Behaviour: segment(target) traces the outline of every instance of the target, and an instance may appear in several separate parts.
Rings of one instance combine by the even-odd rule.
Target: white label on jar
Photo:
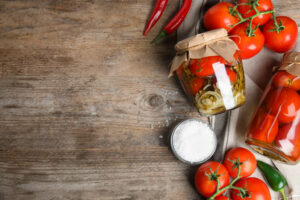
[[[230,80],[226,72],[226,70],[225,65],[219,62],[213,64],[213,67],[215,74],[217,82],[217,86],[219,89],[221,93],[223,99],[224,105],[226,109],[231,109],[235,107],[235,103],[231,85]]]

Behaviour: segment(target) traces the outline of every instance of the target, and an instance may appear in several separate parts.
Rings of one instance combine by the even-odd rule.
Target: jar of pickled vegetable
[[[212,115],[236,108],[242,105],[245,101],[245,87],[243,66],[240,56],[240,52],[234,42],[228,38],[226,29],[218,29],[212,31],[206,32],[186,39],[177,43],[175,47],[177,54],[172,63],[170,74],[176,71],[176,73],[184,90],[187,95],[193,102],[195,106],[201,115]]]
[[[291,164],[297,163],[300,159],[300,94],[299,96],[300,88],[300,52],[290,52],[284,55],[280,68],[273,76],[264,92],[264,94],[258,108],[255,112],[247,132],[246,143],[250,144],[257,152],[278,160]]]

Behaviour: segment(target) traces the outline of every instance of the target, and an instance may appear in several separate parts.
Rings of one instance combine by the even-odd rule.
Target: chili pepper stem
[[[284,191],[284,188],[283,188],[278,191],[282,194],[283,200],[286,200],[287,199]]]
[[[165,37],[168,35],[166,31],[164,30],[152,40],[151,43],[152,44],[156,43],[156,42]]]

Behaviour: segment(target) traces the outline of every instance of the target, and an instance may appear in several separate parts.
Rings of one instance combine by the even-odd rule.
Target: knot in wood
[[[149,96],[149,100],[148,101],[150,106],[153,107],[157,107],[163,104],[163,97],[160,95],[155,94],[152,94]]]

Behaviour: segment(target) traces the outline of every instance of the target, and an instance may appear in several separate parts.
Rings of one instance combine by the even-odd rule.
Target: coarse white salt
[[[173,151],[175,151],[175,155],[179,156],[181,159],[186,161],[192,164],[197,163],[203,162],[209,159],[214,153],[216,149],[217,143],[216,135],[215,134],[208,124],[196,119],[189,119],[180,123],[174,130],[171,138],[171,142],[173,146]]]

